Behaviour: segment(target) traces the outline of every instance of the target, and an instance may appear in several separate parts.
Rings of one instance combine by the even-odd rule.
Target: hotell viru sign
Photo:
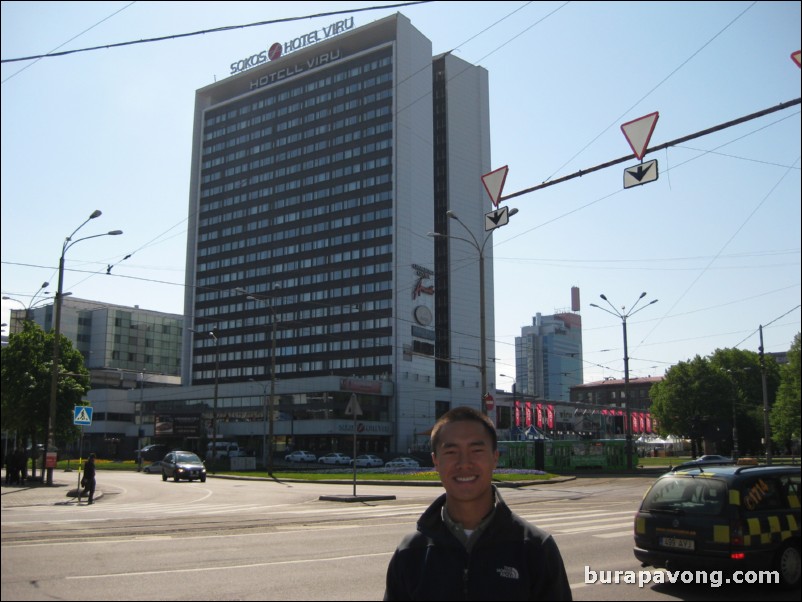
[[[285,43],[274,43],[268,49],[239,60],[230,64],[230,75],[236,74],[256,66],[275,60],[288,53],[299,50],[311,45],[347,31],[354,28],[354,17],[337,21],[326,27],[314,30]]]

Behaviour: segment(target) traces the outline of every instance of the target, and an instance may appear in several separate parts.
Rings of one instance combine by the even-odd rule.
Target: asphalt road
[[[412,530],[421,511],[443,490],[439,487],[409,486],[358,486],[358,493],[394,495],[396,500],[355,503],[320,501],[320,495],[351,495],[353,486],[233,480],[210,478],[206,483],[162,482],[158,475],[99,472],[98,481],[104,495],[94,506],[78,506],[72,498],[12,505],[10,492],[3,488],[2,535],[2,600],[72,599],[77,600],[369,600],[382,598],[387,561],[401,537]],[[689,585],[586,584],[587,571],[641,571],[632,553],[632,516],[653,476],[623,477],[599,476],[552,484],[502,490],[502,496],[517,513],[553,533],[564,557],[575,600],[753,600],[798,600],[798,593],[777,593],[764,586],[720,587]]]

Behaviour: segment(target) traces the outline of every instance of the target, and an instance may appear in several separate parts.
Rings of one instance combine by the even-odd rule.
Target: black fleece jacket
[[[395,552],[388,567],[384,600],[550,600],[571,601],[572,597],[563,562],[556,544],[550,535],[516,515],[499,499],[490,523],[473,546],[470,553],[448,530],[443,521],[441,511],[446,499],[445,493],[427,509],[418,521],[416,532],[405,537]]]

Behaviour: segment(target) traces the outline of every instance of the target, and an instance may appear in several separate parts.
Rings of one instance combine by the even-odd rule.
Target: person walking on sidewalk
[[[88,499],[87,504],[92,505],[96,486],[95,454],[91,452],[84,466],[84,475],[81,481],[82,486],[84,487],[84,492],[88,493]]]

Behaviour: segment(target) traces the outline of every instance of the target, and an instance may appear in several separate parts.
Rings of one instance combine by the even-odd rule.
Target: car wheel
[[[180,480],[180,478],[177,472],[176,472],[173,477],[175,482],[179,482]]]
[[[784,589],[794,589],[800,585],[800,579],[802,575],[802,563],[800,555],[800,548],[792,543],[788,543],[778,551],[773,568],[779,573],[780,586]]]
[[[205,483],[206,481],[206,477],[200,477],[200,482]]]
[[[162,472],[162,478],[163,482],[166,482],[168,478],[166,473],[164,472]]]

